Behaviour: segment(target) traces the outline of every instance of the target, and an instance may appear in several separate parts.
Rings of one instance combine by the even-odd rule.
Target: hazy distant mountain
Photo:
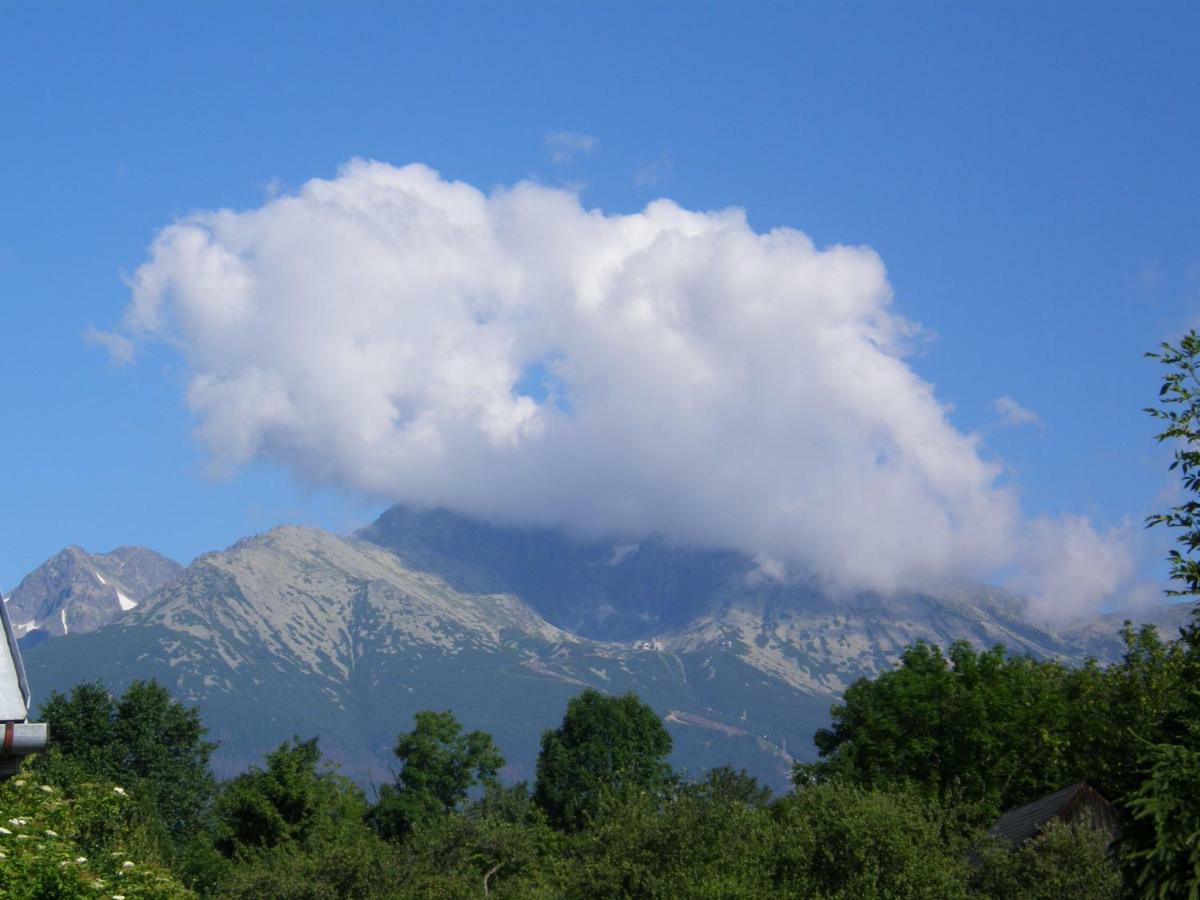
[[[1127,620],[1136,624],[1143,623],[1154,624],[1163,640],[1173,640],[1179,637],[1180,630],[1189,624],[1196,603],[1194,598],[1172,604],[1105,614],[1092,621],[1075,626],[1065,632],[1063,637],[1073,646],[1078,647],[1082,655],[1091,656],[1103,661],[1112,661],[1120,657],[1124,648],[1120,634],[1123,624]]]
[[[54,635],[88,632],[114,621],[125,612],[134,609],[154,591],[175,579],[183,570],[182,566],[154,551],[141,547],[123,547],[106,554],[90,554],[77,546],[71,546],[52,557],[24,578],[6,600],[9,614],[19,638],[37,630]]]
[[[675,764],[694,772],[723,763],[744,766],[778,788],[785,783],[790,756],[812,758],[811,733],[827,723],[829,707],[852,681],[891,667],[904,646],[921,639],[944,645],[962,637],[981,647],[1003,642],[1014,652],[1079,660],[1091,653],[1107,661],[1119,656],[1119,619],[1055,634],[1023,622],[1017,598],[970,584],[885,600],[870,594],[833,601],[813,583],[777,580],[743,555],[678,549],[657,541],[585,543],[548,530],[511,529],[474,522],[445,512],[423,513],[396,507],[351,539],[311,529],[284,526],[203,557],[108,628],[49,641],[25,653],[31,682],[39,695],[96,677],[118,690],[134,678],[158,677],[184,701],[197,703],[221,748],[214,762],[223,775],[240,771],[290,735],[321,735],[323,748],[360,781],[387,779],[395,737],[420,709],[452,709],[466,726],[492,732],[510,760],[510,777],[531,777],[541,730],[558,723],[568,698],[587,685],[615,693],[633,689],[662,715],[676,740]],[[1153,613],[1168,632],[1183,612],[1167,608]]]

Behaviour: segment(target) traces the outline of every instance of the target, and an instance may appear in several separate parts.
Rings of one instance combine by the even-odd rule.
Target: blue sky
[[[957,430],[982,436],[984,457],[1002,462],[1028,516],[1080,513],[1105,528],[1160,508],[1171,481],[1143,408],[1154,398],[1158,374],[1141,353],[1196,323],[1200,291],[1200,66],[1193,51],[1200,15],[1192,4],[514,4],[58,4],[6,5],[0,13],[0,304],[4,495],[0,585],[10,590],[24,573],[68,543],[99,551],[130,543],[151,546],[183,561],[284,520],[347,530],[369,519],[384,503],[299,479],[267,459],[214,482],[183,399],[189,373],[179,353],[161,342],[144,348],[133,365],[117,368],[84,334],[117,325],[131,294],[124,278],[141,266],[157,231],[193,209],[253,208],[314,178],[331,178],[352,157],[421,164],[485,190],[525,179],[577,189],[585,207],[632,213],[660,195],[696,211],[741,206],[755,231],[790,225],[818,244],[868,244],[885,262],[898,310],[928,330],[909,366],[932,385]],[[1037,415],[1037,425],[1003,426],[993,403],[1006,395]],[[547,134],[590,135],[595,145],[556,163]]]

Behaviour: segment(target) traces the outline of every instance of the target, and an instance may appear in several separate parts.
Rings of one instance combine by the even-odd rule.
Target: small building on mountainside
[[[989,837],[1000,838],[1009,842],[1014,850],[1020,848],[1026,841],[1038,837],[1051,822],[1057,821],[1069,825],[1084,825],[1104,831],[1109,837],[1109,846],[1119,838],[1121,829],[1117,811],[1103,796],[1085,782],[1079,782],[1044,796],[1032,802],[1005,812],[988,831]]]

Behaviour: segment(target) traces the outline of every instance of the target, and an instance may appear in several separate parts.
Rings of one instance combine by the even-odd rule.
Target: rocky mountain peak
[[[19,636],[24,637],[36,632],[60,635],[92,631],[117,619],[142,603],[156,590],[176,578],[183,569],[177,562],[144,547],[122,547],[109,553],[93,554],[72,544],[60,551],[24,578],[7,599],[9,615]]]
[[[513,636],[566,642],[572,638],[549,625],[513,595],[467,595],[454,590],[435,574],[412,571],[396,556],[374,544],[302,526],[281,526],[238,542],[226,550],[201,556],[174,582],[158,592],[134,619],[213,642],[225,663],[236,670],[249,657],[265,651],[290,666],[340,682],[349,678],[356,656],[365,651],[388,653],[401,644],[455,653],[467,647],[491,649]]]

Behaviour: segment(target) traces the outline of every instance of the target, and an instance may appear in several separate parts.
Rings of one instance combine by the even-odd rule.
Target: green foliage
[[[757,779],[747,773],[744,769],[736,770],[729,766],[720,766],[709,770],[702,781],[682,787],[684,792],[705,803],[741,803],[754,807],[764,807],[770,802],[772,793],[769,787],[759,785]]]
[[[504,760],[489,734],[481,731],[462,733],[462,726],[450,712],[421,711],[414,716],[415,724],[413,731],[399,735],[394,752],[402,764],[394,784],[381,787],[377,803],[371,814],[371,821],[381,835],[393,840],[403,838],[418,824],[460,808],[473,785],[493,785]]]
[[[598,817],[606,805],[640,794],[654,795],[666,786],[671,771],[665,760],[672,747],[670,736],[654,711],[631,693],[612,698],[589,688],[570,700],[560,728],[544,731],[537,765],[537,778],[534,798],[554,827],[576,830]]]
[[[1187,746],[1180,744],[1162,744],[1154,746],[1146,756],[1148,777],[1129,802],[1135,821],[1149,827],[1134,831],[1130,838],[1129,854],[1138,893],[1142,897],[1164,900],[1168,898],[1200,899],[1200,752],[1193,748],[1200,744],[1200,733]]]
[[[323,764],[317,737],[303,742],[295,737],[266,756],[264,768],[254,768],[223,785],[214,807],[215,849],[231,862],[210,866],[200,874],[200,866],[193,863],[196,878],[210,896],[236,898],[328,898],[389,896],[397,887],[400,872],[395,852],[365,824],[368,806],[360,788]]]
[[[697,783],[682,783],[664,762],[671,742],[656,715],[632,694],[616,698],[588,691],[571,700],[560,728],[545,732],[535,795],[523,784],[503,788],[495,777],[502,760],[488,735],[465,733],[450,713],[423,713],[396,744],[402,769],[372,810],[357,787],[323,765],[316,739],[286,741],[255,767],[223,785],[189,838],[163,854],[159,805],[81,774],[104,757],[61,753],[38,766],[72,776],[67,790],[22,780],[0,788],[0,802],[36,810],[30,816],[3,813],[41,835],[0,835],[0,874],[31,897],[97,897],[96,880],[128,897],[189,897],[185,883],[204,896],[218,898],[431,898],[435,897],[568,898],[901,898],[1112,896],[1119,875],[1090,834],[1055,830],[1015,854],[985,845],[974,869],[967,862],[974,833],[954,807],[938,803],[987,785],[982,768],[958,780],[900,775],[881,768],[868,771],[879,784],[854,783],[856,742],[865,736],[899,766],[939,757],[964,768],[970,752],[992,751],[1002,763],[1009,753],[996,734],[979,736],[988,718],[1016,705],[1037,716],[1047,707],[1037,679],[1060,678],[1058,668],[958,646],[944,654],[927,647],[911,648],[908,675],[878,678],[892,693],[861,689],[859,732],[808,773],[814,777],[778,802],[746,772],[719,766]],[[1178,648],[1128,630],[1131,652],[1113,676],[1091,665],[1065,682],[1080,707],[1101,718],[1126,707],[1147,723],[1170,707],[1169,687],[1181,666]],[[92,684],[55,701],[67,727],[112,729],[114,743],[121,706]],[[1165,768],[1147,817],[1179,829],[1194,827],[1187,815],[1194,806],[1163,803],[1192,789],[1183,771]],[[386,841],[364,822],[382,815],[399,819],[404,841]],[[934,688],[944,691],[937,733],[918,721],[939,698]],[[920,751],[896,737],[904,726]]]
[[[778,803],[776,811],[780,832],[773,859],[776,886],[792,895],[825,898],[950,898],[966,896],[967,869],[964,848],[938,806],[904,791],[871,789],[835,782],[827,782],[798,790]]]
[[[966,896],[966,868],[961,843],[947,838],[938,809],[910,795],[829,783],[810,788],[768,806],[686,790],[660,803],[647,796],[631,796],[588,827],[566,836],[560,852],[564,861],[555,871],[556,896],[575,898],[727,898],[771,898],[785,896],[813,898],[950,898]]]
[[[1152,625],[1136,630],[1127,621],[1122,632],[1126,648],[1122,660],[1102,670],[1094,665],[1073,673],[1069,685],[1070,717],[1068,725],[1073,755],[1078,761],[1075,769],[1106,796],[1119,802],[1137,788],[1145,778],[1139,748],[1177,737],[1181,721],[1186,715],[1187,656],[1183,642],[1164,642]]]
[[[107,897],[117,894],[129,898],[160,898],[164,900],[194,896],[154,857],[155,843],[141,814],[137,799],[122,786],[104,782],[74,784],[69,791],[41,782],[28,764],[20,777],[0,784],[0,896],[17,900],[41,900]]]
[[[556,871],[557,896],[568,898],[716,898],[720,897],[763,898],[781,896],[772,881],[770,865],[777,827],[768,811],[739,802],[709,801],[685,794],[665,802],[643,795],[628,796],[624,802],[611,805],[603,817],[566,837],[561,851],[563,862]]]
[[[1131,892],[1147,898],[1200,897],[1200,798],[1200,736],[1200,605],[1191,623],[1175,644],[1182,672],[1178,689],[1163,712],[1163,734],[1144,751],[1141,770],[1144,779],[1127,801],[1134,825],[1127,835],[1130,869],[1134,876]],[[1171,578],[1180,586],[1167,592],[1178,595],[1200,595],[1200,562],[1193,558],[1200,547],[1200,367],[1200,336],[1192,329],[1175,345],[1162,343],[1159,352],[1146,354],[1167,367],[1156,406],[1145,410],[1164,425],[1156,440],[1176,444],[1170,468],[1179,472],[1187,499],[1165,513],[1147,517],[1147,527],[1162,525],[1178,530],[1176,541],[1184,550],[1170,550]]]
[[[294,738],[266,756],[264,769],[254,768],[223,785],[215,807],[218,835],[216,846],[225,856],[236,856],[253,850],[268,849],[287,844],[306,849],[335,838],[344,832],[362,831],[368,807],[361,790],[347,779],[332,771],[322,770],[317,737],[304,742]]]
[[[1043,833],[1015,851],[1008,842],[1001,840],[985,842],[978,848],[978,862],[970,880],[974,894],[996,900],[1058,900],[1075,897],[1093,900],[1117,900],[1121,895],[1121,873],[1107,852],[1108,835],[1100,830],[1052,822]]]
[[[405,896],[488,896],[517,898],[558,897],[556,874],[560,837],[549,828],[542,813],[532,804],[525,784],[509,788],[490,785],[482,799],[457,813],[431,819],[419,825],[403,847],[407,866]]]
[[[346,898],[389,898],[401,896],[408,876],[395,848],[372,833],[340,836],[337,840],[321,842],[305,849],[295,844],[282,844],[270,850],[252,854],[240,860],[205,896],[227,900],[339,900]]]
[[[98,683],[79,684],[67,695],[54,692],[41,708],[39,717],[50,725],[51,751],[36,758],[36,768],[43,779],[64,786],[96,776],[127,786],[151,804],[164,831],[173,841],[183,841],[197,830],[216,786],[207,763],[216,745],[202,740],[206,731],[197,712],[173,701],[165,688],[156,681],[134,681],[118,701]]]
[[[1070,752],[1070,721],[1067,686],[1072,674],[1062,664],[1007,656],[1002,646],[980,652],[959,641],[946,652],[922,642],[906,649],[897,668],[872,680],[861,679],[846,691],[842,704],[832,707],[833,728],[819,730],[814,738],[824,762],[799,770],[801,779],[838,777],[869,787],[910,786],[927,797],[961,802],[978,821],[985,821],[1011,807],[1063,786],[1076,774]]]
[[[1179,472],[1184,490],[1191,496],[1165,513],[1148,516],[1147,526],[1165,525],[1180,532],[1175,540],[1185,549],[1170,551],[1171,578],[1183,586],[1168,592],[1180,595],[1200,594],[1200,563],[1192,557],[1200,547],[1200,452],[1196,445],[1200,442],[1200,336],[1192,329],[1175,345],[1164,342],[1158,351],[1145,354],[1168,368],[1158,395],[1159,406],[1146,408],[1146,412],[1163,423],[1163,430],[1155,436],[1159,442],[1177,442],[1170,468]]]

